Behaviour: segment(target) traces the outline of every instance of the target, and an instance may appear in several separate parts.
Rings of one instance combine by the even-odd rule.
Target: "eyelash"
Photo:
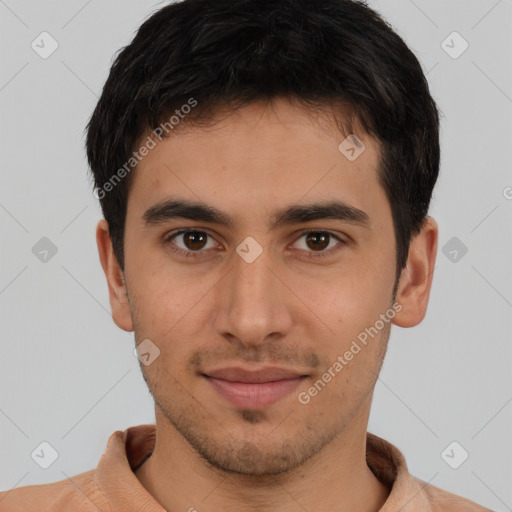
[[[334,253],[336,253],[349,243],[329,231],[317,230],[307,230],[301,232],[297,240],[305,235],[313,233],[318,234],[326,234],[333,238],[340,243],[333,248],[319,252],[311,251],[305,251],[311,254],[310,258],[318,258],[330,256]],[[166,245],[179,235],[192,232],[205,234],[212,238],[206,231],[191,228],[187,229],[183,229],[172,233],[166,236],[163,241]],[[205,252],[204,250],[194,251],[186,251],[177,247],[173,244],[170,245],[170,250],[175,253],[186,257],[190,257],[194,258],[203,256],[200,255]]]

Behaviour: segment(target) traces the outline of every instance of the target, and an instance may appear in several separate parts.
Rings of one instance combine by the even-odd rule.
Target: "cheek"
[[[154,270],[145,273],[142,266],[131,283],[130,291],[132,310],[135,317],[135,329],[138,340],[149,338],[160,348],[162,359],[174,366],[190,354],[199,341],[204,341],[209,333],[205,331],[205,324],[213,308],[211,291],[218,281],[218,276],[211,274],[203,277],[177,270],[178,266],[172,269],[168,267],[160,271]],[[144,268],[149,268],[150,264],[146,264]]]
[[[333,272],[329,279],[315,282],[304,280],[297,286],[301,291],[301,296],[312,312],[316,313],[326,327],[326,332],[338,336],[342,340],[354,335],[361,329],[374,322],[389,308],[393,282],[390,278],[391,269],[384,269],[377,264],[360,260],[359,264],[352,265],[344,271],[337,274]]]
[[[303,319],[303,325],[317,326],[315,330],[309,332],[309,339],[313,342],[322,343],[316,346],[329,367],[335,364],[339,356],[344,359],[341,363],[343,369],[338,365],[332,370],[336,375],[332,389],[343,389],[343,381],[371,381],[372,371],[377,371],[377,367],[388,338],[390,323],[393,316],[389,312],[391,305],[390,301],[394,275],[392,267],[393,263],[383,264],[380,268],[377,262],[360,260],[358,265],[351,265],[347,272],[339,273],[327,282],[303,282],[300,289],[304,291],[304,303],[310,305],[309,319]]]

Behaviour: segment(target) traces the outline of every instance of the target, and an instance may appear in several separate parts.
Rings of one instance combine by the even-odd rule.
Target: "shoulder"
[[[5,512],[59,512],[63,510],[76,510],[82,512],[92,511],[97,512],[106,502],[102,492],[96,481],[94,469],[53,483],[26,486],[0,492],[0,511]]]
[[[431,485],[415,477],[412,478],[422,487],[425,496],[433,511],[434,512],[493,512],[492,510],[476,503],[468,499]]]
[[[387,500],[380,512],[395,512],[399,510],[404,512],[494,512],[490,509],[482,506],[464,497],[454,494],[432,485],[410,474],[407,465],[405,458],[400,450],[394,445],[386,440],[368,432],[367,437],[367,462],[370,468],[377,478],[391,489]]]

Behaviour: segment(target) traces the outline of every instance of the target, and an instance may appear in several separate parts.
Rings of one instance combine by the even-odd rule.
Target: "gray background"
[[[0,489],[57,481],[95,467],[112,432],[133,425],[154,422],[153,404],[133,353],[133,334],[119,330],[111,320],[106,283],[98,259],[94,229],[101,215],[87,172],[83,132],[105,80],[115,52],[130,41],[141,21],[165,3],[129,0],[47,1],[0,0],[0,56],[1,162],[0,225],[2,231],[0,285],[2,356],[0,360]],[[411,329],[393,328],[388,353],[375,392],[369,430],[395,444],[404,452],[411,473],[431,484],[470,498],[496,511],[512,510],[512,423],[511,264],[512,175],[510,171],[510,139],[512,132],[512,0],[458,1],[382,0],[369,3],[382,13],[419,57],[442,113],[442,169],[430,212],[440,225],[439,249],[429,309],[423,324]],[[48,441],[60,455],[48,469],[41,469],[30,456],[42,441]],[[468,460],[453,470],[440,455],[455,440],[470,454]],[[48,59],[41,58],[30,45],[46,30],[60,45]],[[455,30],[469,43],[469,49],[454,59],[440,45]],[[57,253],[43,262],[31,250],[45,236],[57,247]],[[452,53],[461,50],[462,41],[448,38]],[[461,457],[457,447],[451,460]],[[469,250],[462,256],[461,243]]]

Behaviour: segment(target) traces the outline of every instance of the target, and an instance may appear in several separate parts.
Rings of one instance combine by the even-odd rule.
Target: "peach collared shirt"
[[[127,438],[125,443],[122,431],[116,431],[109,438],[105,451],[96,468],[64,480],[48,484],[33,485],[0,492],[0,512],[167,512],[164,508],[149,494],[139,481],[134,472],[151,454],[155,444],[155,425],[139,425],[127,429]],[[433,486],[413,476],[409,472],[403,455],[394,445],[371,433],[367,433],[367,464],[378,479],[388,486],[390,495],[379,512],[492,512],[491,510],[466,499]]]

